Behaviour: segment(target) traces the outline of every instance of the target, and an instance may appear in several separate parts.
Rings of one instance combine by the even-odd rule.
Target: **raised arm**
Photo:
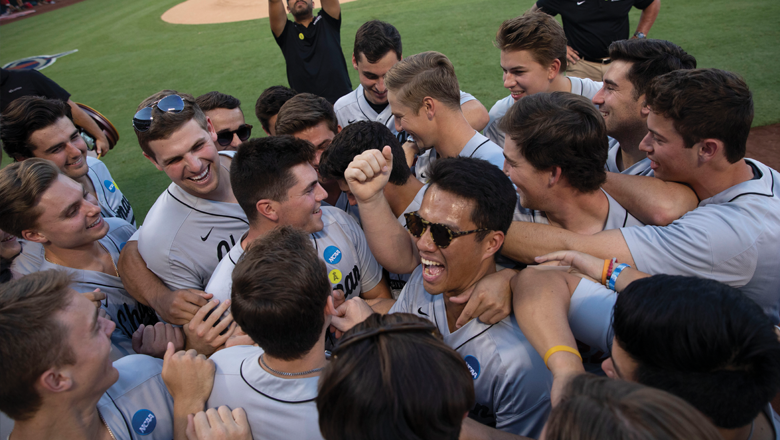
[[[660,0],[654,0],[650,5],[641,12],[639,23],[636,31],[647,35],[654,23],[660,11]]]
[[[327,14],[336,19],[340,18],[341,11],[340,4],[339,0],[321,0],[322,8]]]
[[[69,99],[67,103],[71,108],[73,120],[74,123],[82,128],[95,139],[95,147],[98,157],[104,156],[108,153],[109,149],[108,141],[105,135],[94,120],[79,107],[76,103]]]
[[[410,273],[420,264],[418,252],[410,235],[397,221],[382,190],[388,181],[392,166],[392,151],[387,145],[382,152],[375,150],[368,150],[355,157],[345,172],[345,178],[359,205],[364,232],[370,249],[377,261],[388,271],[401,274]]]
[[[562,250],[574,250],[586,253],[602,259],[617,258],[620,263],[635,265],[632,255],[620,230],[608,230],[592,235],[584,235],[547,225],[516,221],[511,224],[502,249],[502,254],[512,259],[528,264],[535,264],[535,257]]]
[[[471,127],[480,132],[486,127],[490,119],[487,109],[484,106],[478,99],[472,99],[461,105],[461,109],[466,119],[469,123]]]
[[[645,224],[660,226],[666,226],[686,213],[696,208],[699,201],[694,191],[688,186],[673,182],[668,182],[654,177],[625,175],[611,172],[607,174],[607,181],[603,186],[604,190],[608,193],[629,212]]]
[[[268,0],[269,16],[269,21],[272,32],[277,38],[281,35],[286,25],[287,19],[287,12],[285,7],[284,0]]]
[[[192,289],[187,289],[172,291],[148,268],[138,250],[137,241],[128,241],[122,250],[117,266],[125,288],[134,299],[143,304],[151,307],[168,323],[179,325],[187,324],[212,295]]]

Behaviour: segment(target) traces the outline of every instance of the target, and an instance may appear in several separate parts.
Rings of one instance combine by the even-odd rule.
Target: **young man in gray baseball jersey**
[[[356,32],[352,60],[353,66],[358,73],[360,84],[357,89],[341,97],[333,106],[338,118],[339,123],[343,128],[357,121],[375,121],[386,125],[398,138],[399,142],[405,143],[409,135],[405,132],[396,130],[394,119],[387,98],[387,88],[384,82],[385,75],[402,57],[402,46],[401,37],[397,29],[392,24],[376,20],[372,20],[363,24]],[[488,113],[484,106],[470,94],[460,91],[460,103],[464,116],[475,130],[481,131],[488,122]]]
[[[130,203],[117,186],[107,168],[100,160],[87,155],[87,146],[72,120],[71,108],[68,104],[56,99],[49,99],[33,96],[26,96],[13,101],[2,115],[0,134],[6,153],[16,161],[37,157],[49,160],[55,163],[62,173],[79,183],[99,201],[102,217],[117,217],[135,225],[135,217]]]
[[[387,72],[385,79],[388,90],[388,98],[398,131],[404,130],[414,138],[416,149],[424,153],[418,156],[415,166],[415,174],[418,179],[425,183],[427,168],[440,157],[472,157],[486,160],[501,169],[503,165],[503,155],[500,147],[473,129],[465,118],[459,104],[459,86],[453,65],[446,56],[437,52],[424,52],[401,60]]]
[[[212,91],[196,98],[196,102],[206,116],[211,122],[217,135],[216,146],[218,150],[237,150],[238,146],[249,138],[253,127],[245,122],[244,115],[240,107],[241,103],[237,98],[216,91]]]
[[[205,358],[182,352],[175,355],[171,346],[165,361],[142,355],[127,356],[112,364],[109,355],[114,323],[98,314],[98,309],[84,296],[71,289],[72,276],[64,271],[48,270],[34,273],[2,285],[0,292],[0,379],[0,410],[16,421],[10,439],[106,439],[129,440],[139,438],[169,440],[186,438],[187,414],[203,410],[213,379],[213,367]]]
[[[190,321],[196,312],[207,302],[202,291],[220,260],[229,252],[248,225],[245,214],[236,201],[230,184],[229,167],[233,151],[218,152],[215,145],[217,134],[211,122],[197,105],[191,95],[179,94],[172,90],[164,90],[149,97],[141,103],[133,120],[134,128],[145,157],[171,179],[171,183],[151,208],[139,233],[137,242],[130,241],[123,251],[119,264],[120,273],[125,275],[127,289],[137,300],[154,308],[163,320],[173,324],[184,324]]]
[[[498,124],[507,135],[504,148],[505,163],[504,169],[517,188],[519,199],[513,220],[546,224],[585,234],[591,234],[605,230],[642,224],[599,186],[607,179],[603,164],[606,158],[607,137],[604,122],[597,109],[586,98],[563,92],[533,94],[514,104]]]
[[[275,136],[247,141],[236,154],[231,169],[231,181],[238,202],[244,210],[249,221],[249,230],[239,237],[236,244],[218,265],[205,290],[219,300],[224,301],[230,298],[231,276],[237,262],[253,241],[280,226],[292,226],[308,233],[317,253],[327,265],[329,278],[333,289],[343,291],[346,298],[359,296],[365,298],[390,298],[389,288],[382,274],[382,269],[371,254],[361,229],[348,215],[333,207],[322,207],[321,203],[326,195],[311,164],[315,152],[309,142],[289,136]]]
[[[71,273],[74,281],[72,288],[80,292],[91,292],[98,288],[107,296],[101,306],[117,325],[112,337],[112,360],[132,353],[132,336],[141,324],[154,324],[157,320],[152,309],[140,304],[127,293],[115,265],[124,244],[135,231],[135,227],[120,219],[103,219],[99,205],[83,186],[59,172],[58,168],[50,161],[35,158],[12,164],[0,170],[0,228],[28,241],[41,244],[43,248],[42,263],[39,270],[56,269]]]
[[[560,347],[570,346],[575,337],[612,353],[602,366],[609,377],[637,382],[672,393],[689,402],[712,421],[724,438],[780,439],[780,419],[768,404],[780,388],[780,347],[774,326],[757,305],[738,290],[713,280],[690,277],[658,275],[652,277],[627,267],[618,274],[613,290],[571,274],[524,271],[513,282],[515,308],[519,324],[540,353],[549,353],[548,363],[557,381],[582,372],[580,360]],[[562,252],[551,255],[591,276],[601,271],[603,260],[576,252]],[[532,310],[544,310],[544,314],[533,314]]]
[[[521,16],[507,20],[501,25],[496,35],[495,46],[500,49],[500,61],[503,72],[503,86],[510,90],[510,95],[496,102],[490,110],[488,124],[484,131],[484,135],[503,148],[505,135],[498,123],[512,105],[523,97],[541,92],[567,92],[591,99],[602,86],[602,83],[580,78],[564,76],[567,65],[566,52],[566,38],[562,27],[549,15],[539,12],[530,12]]]
[[[325,353],[325,335],[331,322],[327,309],[327,299],[332,291],[326,266],[306,233],[291,226],[284,226],[268,232],[253,243],[236,265],[232,275],[232,312],[237,324],[260,346],[245,345],[227,348],[216,353],[210,358],[217,365],[214,385],[208,401],[208,407],[228,406],[244,408],[255,439],[321,439],[316,401],[320,373],[327,364]]]
[[[486,161],[467,158],[450,158],[437,161],[431,168],[430,183],[419,211],[407,214],[407,226],[421,263],[415,270],[390,312],[412,313],[434,322],[447,344],[458,352],[469,366],[475,386],[476,404],[468,415],[483,424],[518,435],[538,437],[550,410],[550,391],[552,377],[539,356],[516,325],[514,317],[507,317],[492,326],[473,319],[459,329],[455,325],[465,306],[449,300],[473,288],[482,278],[496,271],[495,256],[504,242],[504,232],[508,229],[516,202],[516,194],[510,181],[501,171]],[[372,311],[358,300],[349,300],[331,312],[333,325],[343,332]],[[351,182],[351,187],[359,199],[374,191],[373,184],[362,185]]]
[[[666,273],[715,279],[737,288],[760,305],[775,324],[780,321],[780,262],[775,257],[780,241],[780,175],[774,170],[752,159],[744,159],[745,147],[753,116],[752,96],[745,82],[736,74],[714,69],[674,71],[656,78],[645,93],[650,112],[647,119],[649,132],[641,147],[647,154],[657,179],[643,176],[621,176],[632,186],[636,198],[664,198],[668,180],[689,184],[701,201],[698,207],[668,226],[631,227],[585,235],[541,225],[522,222],[513,222],[503,250],[504,254],[519,261],[532,262],[536,256],[559,250],[578,250],[602,258],[614,258],[649,274]]]

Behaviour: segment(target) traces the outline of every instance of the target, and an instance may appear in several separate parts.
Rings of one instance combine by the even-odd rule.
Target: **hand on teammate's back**
[[[467,303],[456,323],[456,329],[466,324],[474,317],[487,324],[494,324],[509,316],[512,310],[512,296],[510,282],[517,272],[510,268],[485,276],[470,289],[455,297],[448,299],[454,303],[460,304]]]
[[[163,295],[159,300],[157,304],[152,305],[155,310],[161,317],[165,321],[177,325],[184,325],[190,322],[201,307],[205,306],[214,295],[195,289],[181,289],[179,290],[171,291],[170,294]]]
[[[191,321],[183,327],[186,338],[186,348],[196,350],[197,352],[208,356],[221,349],[234,332],[236,325],[233,321],[232,314],[228,313],[223,316],[228,309],[231,302],[229,299],[219,304],[219,300],[213,299],[205,305],[196,313]]]
[[[249,425],[245,411],[241,408],[236,408],[231,412],[228,407],[223,405],[216,409],[212,408],[188,416],[188,421],[186,433],[188,440],[252,440],[251,429]]]
[[[167,349],[168,342],[173,342],[175,350],[181,350],[184,346],[184,335],[181,328],[173,326],[162,322],[159,322],[154,325],[147,325],[141,324],[132,336],[132,348],[138,354],[144,354],[162,359]]]
[[[180,401],[182,403],[205,403],[211,393],[214,381],[214,377],[216,368],[214,362],[193,350],[175,352],[173,343],[169,343],[165,353],[162,372],[162,378],[174,402]]]

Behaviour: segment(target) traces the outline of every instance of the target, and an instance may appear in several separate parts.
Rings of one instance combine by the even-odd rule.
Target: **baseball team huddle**
[[[715,68],[697,69],[697,59],[673,42],[646,38],[661,0],[583,1],[593,16],[620,6],[611,38],[595,44],[567,12],[575,1],[539,0],[530,11],[502,23],[494,37],[508,94],[488,110],[459,84],[452,61],[435,50],[403,57],[400,32],[390,23],[372,19],[358,28],[351,60],[361,84],[353,91],[340,45],[341,10],[337,0],[324,0],[316,17],[310,0],[269,1],[270,26],[287,64],[288,87],[271,86],[258,97],[254,111],[266,136],[253,138],[238,98],[216,91],[196,97],[178,90],[161,90],[140,102],[131,122],[143,157],[171,179],[141,223],[106,166],[85,144],[67,97],[48,97],[29,80],[22,96],[2,105],[0,140],[12,162],[0,170],[0,437],[11,439],[575,439],[780,439],[780,419],[772,405],[780,380],[780,173],[744,155],[754,113],[752,93],[740,75]],[[628,9],[643,9],[637,32],[628,40]]]

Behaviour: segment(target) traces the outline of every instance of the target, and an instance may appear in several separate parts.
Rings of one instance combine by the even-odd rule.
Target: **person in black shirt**
[[[538,0],[530,10],[540,10],[551,15],[561,14],[565,34],[568,41],[567,53],[568,65],[567,75],[601,81],[610,61],[608,48],[613,41],[629,39],[629,12],[633,6],[642,10],[639,23],[632,38],[646,38],[660,10],[660,0],[614,0],[610,1],[596,0]]]
[[[340,35],[341,17],[339,0],[322,0],[322,8],[315,18],[313,14],[314,0],[287,0],[287,9],[293,16],[294,22],[287,19],[283,0],[269,0],[269,22],[276,41],[280,47],[286,62],[287,76],[290,87],[302,93],[312,93],[325,98],[332,104],[342,96],[350,92],[352,87],[343,53],[341,49]]]

